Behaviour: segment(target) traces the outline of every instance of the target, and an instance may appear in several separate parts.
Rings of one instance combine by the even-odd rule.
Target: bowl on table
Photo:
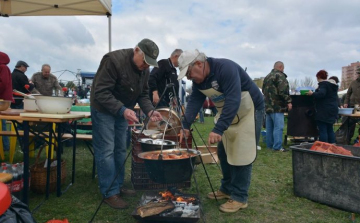
[[[302,95],[306,95],[309,91],[310,90],[300,90],[300,94]]]
[[[41,113],[54,114],[65,114],[69,112],[72,106],[72,98],[70,98],[59,96],[50,96],[34,95],[36,104],[38,107]]]
[[[10,107],[11,101],[5,100],[0,99],[0,111],[4,111],[8,109]]]
[[[339,108],[338,114],[343,115],[349,115],[353,113],[354,108]]]

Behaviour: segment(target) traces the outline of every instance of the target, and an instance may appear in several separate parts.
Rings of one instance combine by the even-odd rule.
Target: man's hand
[[[159,100],[159,98],[158,91],[153,91],[153,104],[156,105],[158,104]]]
[[[222,140],[222,136],[216,133],[212,132],[210,132],[208,140],[208,145],[210,145],[221,141]]]
[[[150,117],[150,120],[155,122],[156,121],[161,121],[163,118],[161,114],[157,111],[151,111],[148,113],[148,117]]]
[[[138,118],[137,118],[136,114],[133,110],[126,108],[123,114],[123,115],[126,120],[133,122],[139,122]]]
[[[288,109],[289,112],[292,108],[292,103],[288,103],[287,105]]]
[[[187,137],[188,138],[190,134],[190,130],[186,129],[183,130],[182,128],[180,131],[180,136],[179,143],[180,145],[184,137],[187,141]]]

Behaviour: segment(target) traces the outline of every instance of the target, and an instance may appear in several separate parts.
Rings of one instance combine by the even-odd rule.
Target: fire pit
[[[141,198],[137,208],[133,211],[132,216],[136,219],[141,222],[197,222],[200,218],[200,207],[199,200],[197,195],[191,194],[180,194],[174,193],[174,196],[170,191],[158,192],[150,191],[144,193]],[[163,202],[167,200],[172,202],[175,207],[160,214],[155,215],[146,217],[141,217],[139,213],[138,209],[144,206],[150,202]]]

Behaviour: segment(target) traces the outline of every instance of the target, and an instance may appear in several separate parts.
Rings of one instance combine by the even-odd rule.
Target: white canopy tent
[[[65,16],[88,15],[104,15],[108,17],[108,24],[109,38],[109,51],[111,51],[111,14],[112,0],[0,0],[0,16],[4,17],[19,16]]]

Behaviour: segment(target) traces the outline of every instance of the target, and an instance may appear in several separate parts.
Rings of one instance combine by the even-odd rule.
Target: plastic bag
[[[3,223],[36,223],[36,222],[32,216],[30,210],[29,212],[28,206],[23,203],[18,199],[14,196],[12,196],[12,202],[10,206],[4,214],[0,216],[0,222]]]

